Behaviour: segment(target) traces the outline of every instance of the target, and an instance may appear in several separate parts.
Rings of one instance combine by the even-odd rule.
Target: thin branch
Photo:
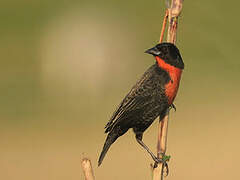
[[[160,43],[162,42],[164,34],[167,21],[167,19],[169,20],[167,36],[167,42],[176,43],[176,37],[178,21],[178,16],[180,15],[182,8],[183,0],[171,0],[171,6],[170,4],[170,0],[167,0],[166,3],[167,8],[163,22],[160,38]],[[163,159],[161,158],[165,158],[166,149],[167,145],[167,136],[168,128],[169,114],[169,110],[168,110],[165,117],[160,121],[159,122],[158,134],[157,153],[157,157]],[[159,163],[160,164],[155,164],[153,168],[153,180],[163,180],[165,166],[167,171],[166,173],[168,176],[168,166],[167,164]]]
[[[159,130],[158,139],[157,150],[157,154],[158,158],[163,158],[164,153],[165,155],[167,144],[167,140],[168,124],[169,116],[169,112],[167,112],[167,115],[160,121],[159,122]]]
[[[169,117],[169,112],[167,112],[166,116],[160,121],[159,122],[158,134],[157,151],[157,157],[161,159],[164,158],[165,152],[166,154],[167,140],[168,125]],[[165,167],[165,164],[161,163],[160,163],[156,165],[155,166],[153,169],[153,180],[163,180],[164,171]],[[168,175],[168,167],[166,168],[167,170],[166,175]]]
[[[163,41],[164,34],[166,27],[168,16],[168,8],[165,13],[164,20],[163,21],[161,33],[159,41],[159,43],[162,43]]]
[[[85,158],[83,158],[81,163],[85,179],[86,180],[93,180],[95,179],[94,176],[92,167],[91,162],[89,159]]]
[[[175,44],[176,42],[176,38],[178,17],[180,15],[182,8],[183,0],[172,0],[171,7],[169,9],[169,24],[168,29],[167,42],[171,42]]]

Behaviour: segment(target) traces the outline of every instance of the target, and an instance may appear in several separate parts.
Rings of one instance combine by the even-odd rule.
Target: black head
[[[145,51],[146,53],[151,54],[154,56],[157,56],[164,60],[167,63],[181,69],[184,69],[184,64],[179,51],[177,47],[174,44],[170,43],[160,43],[162,44],[158,44],[154,47]]]

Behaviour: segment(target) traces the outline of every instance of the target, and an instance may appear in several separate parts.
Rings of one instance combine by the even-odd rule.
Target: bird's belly
[[[144,132],[153,122],[161,113],[161,111],[164,109],[160,107],[162,106],[156,105],[154,107],[152,106],[146,107],[145,111],[143,110],[142,114],[140,117],[139,115],[137,119],[134,119],[133,124],[133,126],[132,126],[135,132],[137,131],[138,132]]]

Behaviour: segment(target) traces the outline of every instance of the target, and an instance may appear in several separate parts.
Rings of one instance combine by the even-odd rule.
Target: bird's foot
[[[176,113],[176,106],[173,104],[171,104],[170,107],[170,109],[174,109]]]
[[[171,156],[163,155],[162,158],[159,158],[155,157],[154,160],[155,161],[154,168],[156,168],[160,162],[162,164],[163,172],[165,171],[166,173],[165,177],[168,176],[169,172],[169,168],[167,162],[170,160]],[[166,172],[165,170],[166,168]]]

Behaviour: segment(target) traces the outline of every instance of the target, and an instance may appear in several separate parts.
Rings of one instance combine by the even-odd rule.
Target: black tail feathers
[[[110,147],[116,140],[119,136],[118,133],[116,133],[112,131],[112,132],[109,133],[106,139],[105,143],[103,147],[103,149],[99,158],[98,162],[98,166],[100,166],[106,154]]]

